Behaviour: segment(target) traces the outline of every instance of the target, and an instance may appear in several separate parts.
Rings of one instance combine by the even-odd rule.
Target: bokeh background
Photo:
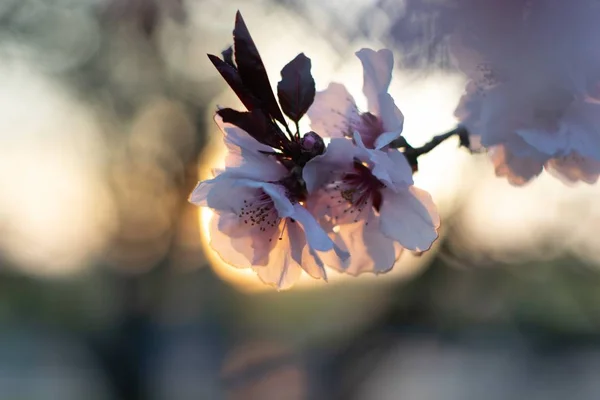
[[[442,237],[431,251],[421,256],[406,254],[390,274],[355,278],[333,275],[328,284],[304,279],[291,291],[278,292],[261,284],[253,274],[223,265],[208,249],[205,226],[209,216],[187,203],[188,192],[220,162],[223,150],[212,116],[217,105],[240,106],[205,56],[207,52],[218,53],[230,44],[235,11],[241,10],[275,84],[281,68],[300,51],[311,57],[318,90],[335,80],[346,84],[360,101],[363,72],[353,52],[364,46],[393,48],[397,66],[391,92],[406,116],[405,135],[414,146],[456,126],[453,113],[466,79],[452,68],[445,41],[452,30],[452,1],[435,0],[0,0],[0,399],[4,400],[371,399],[600,399],[600,234],[600,187],[583,185],[568,187],[547,175],[520,189],[496,178],[485,155],[469,155],[451,140],[423,158],[415,182],[432,193],[443,215]]]

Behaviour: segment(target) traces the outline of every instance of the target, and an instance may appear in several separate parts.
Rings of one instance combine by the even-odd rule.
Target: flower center
[[[258,190],[255,196],[249,199],[243,200],[243,204],[237,214],[240,220],[245,224],[258,228],[260,231],[264,232],[268,229],[272,229],[279,225],[281,220],[270,196],[266,194],[263,190]]]
[[[366,113],[361,113],[359,117],[351,122],[351,130],[359,133],[364,144],[368,148],[374,148],[376,139],[384,132],[383,122],[375,115],[368,112]]]
[[[353,171],[342,175],[330,183],[325,188],[329,195],[328,202],[329,200],[328,208],[334,223],[343,223],[358,222],[363,216],[364,211],[372,207],[378,212],[381,206],[382,200],[381,190],[386,187],[372,173],[369,167],[355,159]]]

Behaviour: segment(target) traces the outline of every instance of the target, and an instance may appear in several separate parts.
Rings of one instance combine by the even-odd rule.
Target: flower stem
[[[446,133],[434,137],[427,143],[420,147],[412,147],[403,136],[390,143],[390,147],[397,148],[404,148],[404,154],[413,168],[414,168],[418,165],[417,161],[418,157],[429,152],[448,139],[455,135],[459,137],[460,146],[469,148],[469,139],[468,132],[464,126],[457,126],[456,128]]]
[[[300,138],[300,133],[299,122],[297,121],[295,121],[296,135],[296,139],[299,140]]]

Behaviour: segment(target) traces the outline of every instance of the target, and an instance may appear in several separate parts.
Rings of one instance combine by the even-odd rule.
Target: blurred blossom
[[[2,84],[0,91],[0,133],[3,137],[0,161],[0,183],[4,189],[0,198],[0,228],[3,232],[0,241],[3,250],[22,268],[36,274],[48,275],[65,273],[84,267],[88,258],[102,248],[113,227],[113,203],[102,177],[102,166],[106,155],[99,125],[94,116],[74,96],[55,84],[26,64],[6,62],[0,65]]]
[[[470,19],[457,27],[451,42],[451,49],[458,65],[470,79],[463,99],[457,110],[457,115],[473,135],[480,136],[481,144],[489,149],[498,175],[505,176],[513,184],[522,185],[541,173],[544,168],[567,182],[582,181],[594,184],[600,173],[600,105],[596,99],[600,53],[597,48],[599,5],[592,1],[564,2],[553,0],[513,0],[502,2],[464,0],[460,2]]]

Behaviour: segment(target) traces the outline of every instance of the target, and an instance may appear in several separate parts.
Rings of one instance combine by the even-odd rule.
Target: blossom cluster
[[[430,195],[413,185],[413,173],[416,169],[418,152],[401,137],[404,117],[387,91],[391,81],[394,59],[391,51],[362,49],[355,54],[363,65],[363,90],[369,109],[361,112],[345,86],[331,83],[326,90],[317,93],[311,71],[311,60],[301,53],[282,69],[275,96],[259,53],[241,16],[238,11],[233,34],[233,46],[222,53],[222,58],[210,54],[209,59],[246,108],[242,111],[226,108],[219,109],[215,116],[228,151],[223,169],[215,170],[213,179],[200,182],[190,196],[191,203],[213,209],[214,216],[210,223],[210,245],[225,262],[239,268],[252,268],[261,280],[280,289],[289,288],[304,271],[314,278],[327,280],[327,268],[354,275],[369,272],[379,274],[390,270],[404,250],[424,251],[429,249],[438,236],[440,218]],[[309,117],[311,132],[300,132],[299,122],[305,116]]]
[[[438,237],[440,219],[430,194],[414,186],[413,174],[418,168],[418,158],[448,138],[456,135],[462,147],[489,153],[498,175],[515,185],[524,185],[544,170],[566,182],[596,182],[600,174],[600,49],[596,38],[600,37],[600,3],[596,0],[565,1],[561,0],[455,0],[448,47],[457,68],[467,76],[467,85],[455,113],[460,125],[454,130],[435,137],[422,147],[414,148],[402,136],[404,117],[388,92],[394,63],[392,51],[364,49],[355,52],[363,67],[363,92],[369,107],[361,111],[344,85],[332,82],[323,92],[316,91],[309,58],[301,53],[283,68],[275,95],[258,51],[239,12],[236,17],[232,46],[223,52],[221,58],[210,54],[209,59],[246,108],[241,111],[228,108],[219,109],[215,116],[228,150],[224,169],[214,171],[214,178],[199,183],[190,197],[191,203],[212,209],[215,215],[210,224],[211,245],[224,261],[239,268],[252,268],[264,282],[281,289],[290,287],[304,271],[312,277],[327,280],[327,267],[353,276],[368,272],[379,274],[391,270],[403,251],[427,251]],[[311,131],[301,133],[299,120],[309,118]]]
[[[600,51],[597,41],[600,36],[600,4],[594,0],[563,1],[559,0],[459,0],[462,19],[450,39],[450,49],[458,67],[469,79],[464,95],[456,111],[456,116],[473,136],[471,143],[479,145],[487,150],[496,168],[496,173],[517,185],[525,184],[545,170],[568,183],[579,181],[590,183],[596,182],[600,173]]]

